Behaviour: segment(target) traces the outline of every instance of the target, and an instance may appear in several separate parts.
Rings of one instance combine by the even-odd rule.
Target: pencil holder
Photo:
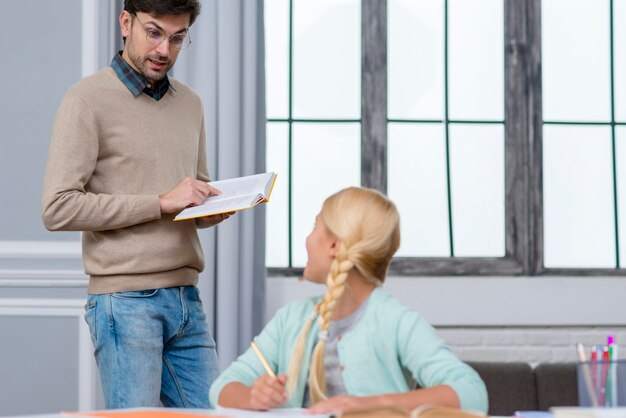
[[[595,361],[579,362],[577,365],[577,378],[579,401],[579,406],[592,407],[611,407],[626,406],[626,360],[616,360],[614,361]]]

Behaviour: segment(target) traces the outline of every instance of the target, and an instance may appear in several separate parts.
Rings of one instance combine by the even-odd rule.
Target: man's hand
[[[213,226],[227,219],[231,216],[237,212],[232,212],[224,213],[197,218],[198,225],[202,227],[208,227]]]
[[[264,375],[255,380],[250,391],[250,399],[249,401],[250,409],[257,410],[266,410],[282,406],[287,400],[287,392],[285,386],[287,379],[286,375],[282,374],[276,378],[273,378],[265,374]]]
[[[202,204],[209,195],[219,195],[221,192],[203,181],[187,177],[173,189],[159,197],[161,213],[174,213],[190,206],[196,206]],[[220,223],[222,219],[215,223]]]

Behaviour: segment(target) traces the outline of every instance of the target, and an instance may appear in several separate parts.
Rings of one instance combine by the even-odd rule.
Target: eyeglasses
[[[187,28],[185,33],[177,33],[173,35],[169,35],[158,29],[151,27],[146,27],[144,23],[140,21],[137,15],[133,13],[133,14],[144,30],[146,34],[146,40],[151,44],[155,46],[159,45],[167,38],[169,41],[169,45],[177,50],[186,49],[192,42]]]

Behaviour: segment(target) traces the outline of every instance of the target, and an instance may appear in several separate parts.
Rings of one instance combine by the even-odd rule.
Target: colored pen
[[[602,364],[601,368],[602,368],[600,385],[599,402],[599,406],[605,406],[606,398],[607,383],[610,383],[607,381],[608,377],[608,369],[610,361],[608,346],[604,346],[602,354]]]
[[[276,376],[258,347],[254,341],[251,341],[251,346],[253,350],[257,356],[267,373],[269,375],[276,380]]]
[[[600,377],[598,373],[598,349],[596,345],[592,345],[590,355],[591,369],[591,373],[593,386],[596,391],[599,391],[600,385]]]
[[[618,398],[617,389],[617,345],[615,344],[615,340],[613,336],[609,335],[607,339],[608,350],[610,362],[610,366],[609,373],[607,378],[606,391],[606,401],[605,405],[611,407],[617,406],[617,396]]]

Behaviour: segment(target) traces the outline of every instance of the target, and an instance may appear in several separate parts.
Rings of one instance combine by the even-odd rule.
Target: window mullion
[[[525,15],[527,16],[526,25],[527,37],[526,52],[527,92],[527,108],[529,113],[527,139],[529,177],[528,206],[528,239],[527,243],[528,249],[528,274],[533,275],[541,273],[544,269],[543,264],[543,149],[542,145],[543,129],[542,96],[541,47],[541,0],[527,0]]]
[[[361,3],[362,10],[361,33],[361,176],[362,186],[374,188],[387,194],[387,0],[366,0]]]
[[[534,83],[532,71],[532,56],[536,46],[532,42],[534,41],[529,30],[534,18],[528,15],[534,1],[505,0],[505,155],[505,207],[506,255],[519,263],[524,273],[529,274],[531,269],[532,248],[536,243],[531,232],[533,200],[530,181],[531,148],[533,143],[531,124],[533,111],[532,102],[539,85]]]

